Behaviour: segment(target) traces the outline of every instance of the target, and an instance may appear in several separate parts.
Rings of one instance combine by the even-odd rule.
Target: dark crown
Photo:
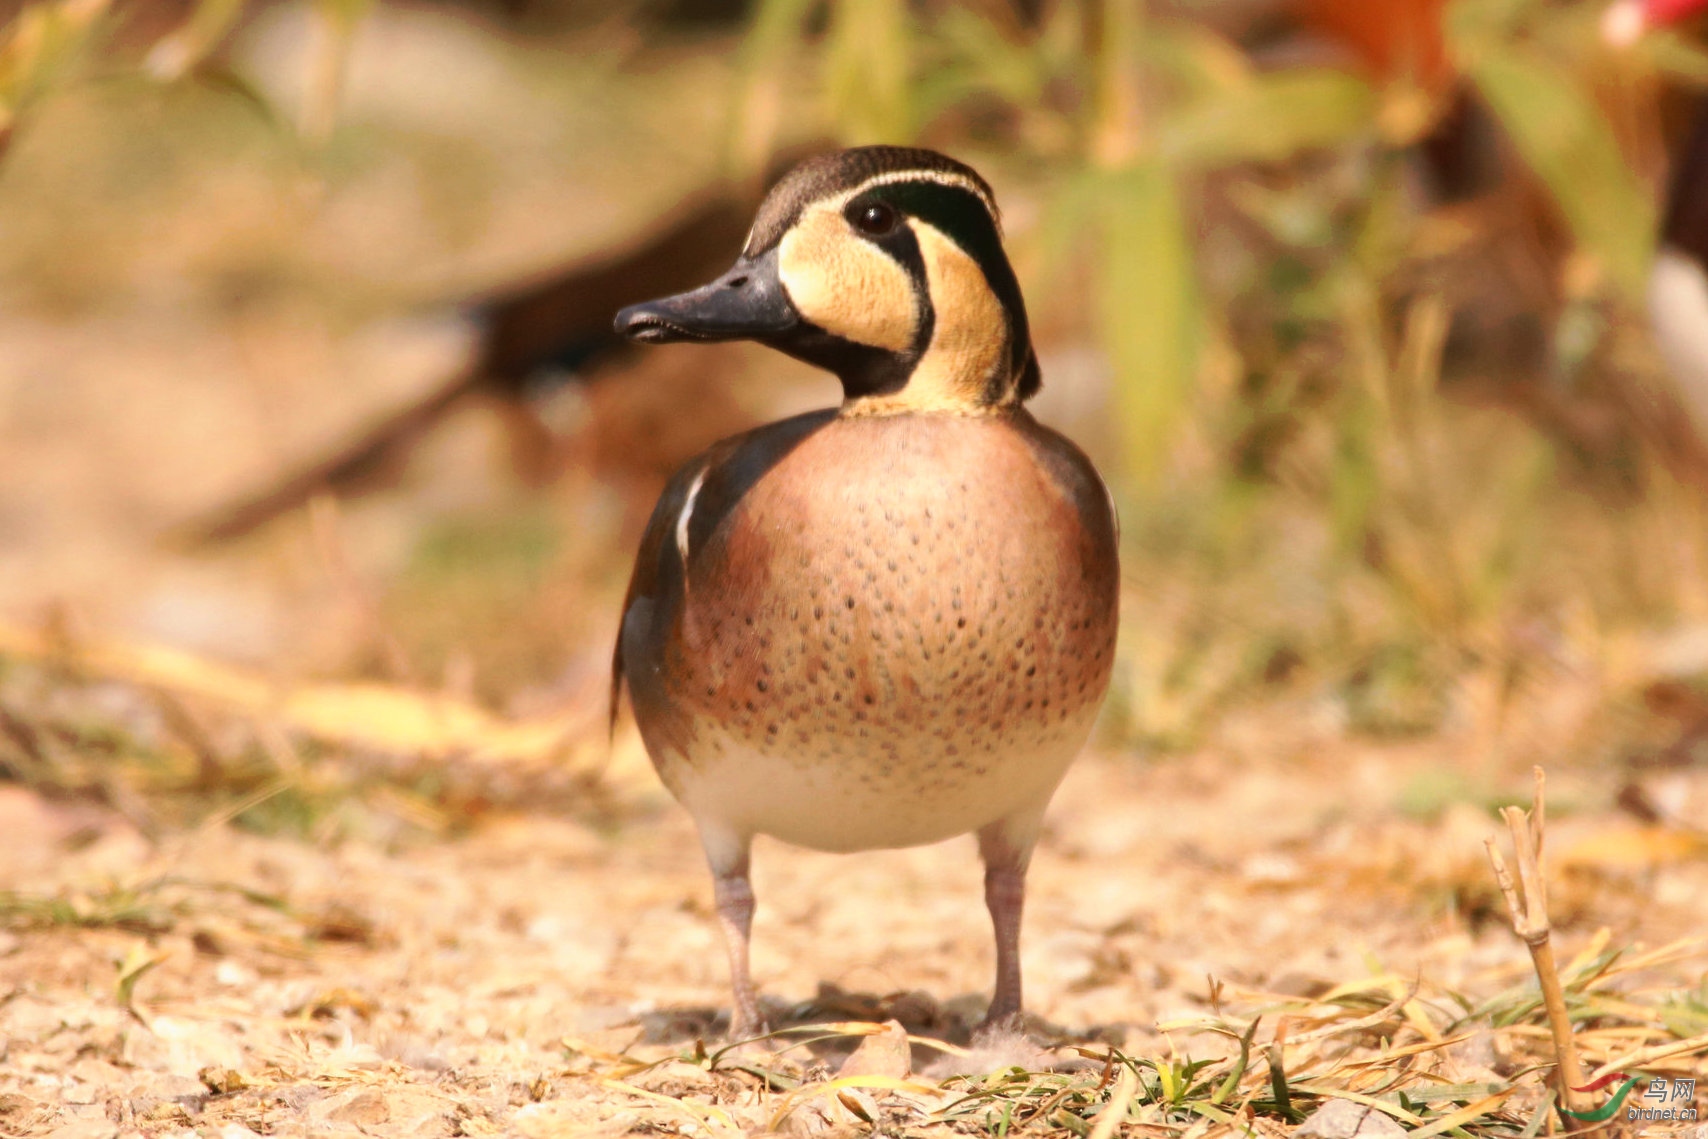
[[[879,145],[859,147],[812,157],[798,164],[773,187],[760,207],[749,236],[745,252],[748,257],[757,256],[778,243],[808,204],[852,189],[879,175],[918,172],[928,178],[933,173],[953,176],[973,184],[995,224],[999,224],[992,191],[983,178],[969,166],[932,150]]]

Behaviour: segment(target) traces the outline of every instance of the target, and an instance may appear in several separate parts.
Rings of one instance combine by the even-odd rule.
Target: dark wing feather
[[[673,476],[662,493],[647,523],[623,603],[613,653],[609,716],[609,727],[613,736],[620,708],[621,689],[625,679],[624,632],[636,600],[661,598],[666,592],[667,579],[673,579],[680,588],[680,554],[675,542],[675,528],[694,478],[714,457],[710,450],[689,462]]]
[[[670,480],[653,511],[644,534],[624,602],[613,657],[610,721],[613,732],[618,714],[621,689],[626,680],[635,699],[635,678],[626,671],[633,665],[656,668],[684,596],[687,568],[677,544],[678,522],[696,479],[700,481],[689,522],[689,558],[703,547],[752,486],[807,437],[837,417],[835,408],[792,417],[722,441],[682,467]],[[650,659],[640,663],[625,646],[631,639]],[[646,619],[646,627],[631,629],[631,617]]]

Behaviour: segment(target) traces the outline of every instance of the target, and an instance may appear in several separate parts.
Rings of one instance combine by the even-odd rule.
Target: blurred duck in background
[[[822,142],[778,153],[763,176],[747,181],[714,181],[688,196],[687,203],[639,239],[465,303],[480,331],[472,363],[417,399],[352,433],[323,454],[196,520],[179,532],[193,547],[238,539],[322,495],[356,496],[393,483],[413,449],[449,416],[472,406],[484,406],[503,422],[513,471],[527,483],[541,484],[556,476],[569,450],[633,432],[621,421],[572,443],[542,417],[544,399],[567,382],[589,392],[640,386],[601,383],[636,364],[633,355],[609,329],[609,313],[626,304],[683,289],[714,274],[741,241],[764,186],[773,182],[806,154],[831,148]],[[1191,21],[1207,20],[1237,40],[1258,43],[1289,28],[1339,48],[1380,80],[1409,74],[1432,93],[1450,89],[1456,81],[1440,29],[1442,0],[1400,0],[1375,6],[1359,0],[1284,0],[1278,3],[1181,8],[1172,14]],[[1422,147],[1432,199],[1454,203],[1502,182],[1478,123],[1462,96]],[[1529,276],[1516,287],[1509,280],[1488,289],[1490,303],[1461,305],[1485,325],[1533,322],[1547,291]],[[730,413],[647,466],[654,476],[666,474],[713,436],[752,425]],[[1013,15],[1019,35],[1040,35],[1046,4],[1016,2]],[[672,368],[662,366],[647,375],[655,388],[668,389]],[[635,490],[637,502],[657,492],[662,476]],[[739,16],[740,4],[715,6],[723,19]],[[658,432],[627,458],[658,448]],[[1504,265],[1529,265],[1525,257],[1506,257]],[[682,433],[679,416],[668,431]]]
[[[415,400],[360,429],[319,457],[185,527],[181,536],[192,547],[235,540],[323,494],[338,496],[365,493],[394,479],[417,444],[455,412],[475,404],[491,409],[503,424],[513,471],[526,483],[537,485],[555,478],[565,457],[566,441],[542,414],[546,398],[567,382],[590,387],[633,364],[633,348],[611,328],[611,314],[620,307],[663,294],[683,291],[715,274],[741,244],[765,187],[816,147],[793,147],[779,153],[759,179],[723,179],[708,185],[641,236],[622,245],[460,304],[479,330],[472,362]],[[600,448],[623,451],[625,464],[643,466],[658,477],[636,493],[649,500],[672,470],[707,442],[701,431],[649,431],[647,424],[682,419],[670,413],[674,390],[667,382],[654,385],[663,399],[659,415],[628,404],[615,417],[639,424],[641,436],[617,423]],[[718,384],[706,384],[704,367],[697,369],[693,392],[702,431],[734,430],[749,425],[734,404],[718,398]]]
[[[1708,437],[1708,98],[1693,94],[1692,123],[1671,148],[1672,169],[1648,295],[1649,315],[1657,346],[1694,417],[1697,433]],[[1708,0],[1620,0],[1607,10],[1602,27],[1603,34],[1614,46],[1629,46],[1649,31],[1676,25],[1708,12]]]

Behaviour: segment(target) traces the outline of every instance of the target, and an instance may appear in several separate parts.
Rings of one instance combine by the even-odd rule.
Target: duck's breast
[[[755,480],[714,526],[679,525],[689,567],[656,660],[664,707],[636,710],[666,784],[691,807],[733,826],[828,850],[907,845],[972,830],[1049,795],[1088,732],[1110,678],[1119,584],[1113,524],[1105,493],[1088,461],[1071,444],[1021,414],[994,416],[837,417],[800,439]],[[716,483],[708,469],[690,507]]]

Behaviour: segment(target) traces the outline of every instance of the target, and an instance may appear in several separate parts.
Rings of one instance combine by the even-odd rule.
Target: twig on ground
[[[1515,933],[1527,944],[1539,983],[1555,1051],[1559,1104],[1563,1110],[1588,1109],[1582,1093],[1575,1090],[1585,1084],[1550,938],[1551,930],[1542,862],[1545,840],[1545,777],[1542,767],[1534,767],[1535,784],[1532,809],[1527,813],[1516,807],[1504,807],[1501,812],[1511,834],[1520,875],[1516,884],[1492,837],[1485,840],[1494,873],[1507,904]],[[1590,1134],[1604,1133],[1598,1126]]]
[[[1677,1056],[1696,1055],[1708,1053],[1708,1033],[1686,1039],[1670,1041],[1632,1051],[1612,1058],[1597,1069],[1594,1079],[1610,1073],[1643,1067],[1657,1061]]]

